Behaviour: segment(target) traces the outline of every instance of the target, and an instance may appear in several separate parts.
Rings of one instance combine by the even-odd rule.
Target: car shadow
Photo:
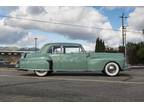
[[[55,72],[56,73],[53,73],[49,75],[45,76],[47,77],[60,76],[91,76],[104,77],[110,77],[105,75],[106,74],[100,73],[67,73],[63,72],[59,73]],[[28,73],[26,74],[20,74],[23,76],[35,77],[39,77],[37,76],[33,73]],[[117,76],[114,77],[130,77],[130,75],[125,73],[121,73]]]

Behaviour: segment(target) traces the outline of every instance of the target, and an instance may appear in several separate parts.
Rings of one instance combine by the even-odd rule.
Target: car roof
[[[81,44],[75,43],[49,43],[44,45],[57,45],[70,46],[81,46]]]

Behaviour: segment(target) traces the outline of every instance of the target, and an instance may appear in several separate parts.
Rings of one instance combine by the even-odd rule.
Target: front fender
[[[102,71],[107,63],[109,62],[113,62],[117,63],[120,67],[120,69],[123,69],[124,61],[125,60],[119,59],[105,58],[97,58],[95,59],[89,59],[88,62],[88,70],[93,71]]]

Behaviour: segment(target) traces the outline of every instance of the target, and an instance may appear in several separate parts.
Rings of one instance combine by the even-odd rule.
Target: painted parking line
[[[128,81],[122,81],[108,80],[103,80],[89,79],[84,79],[72,78],[68,78],[64,77],[66,78],[61,77],[63,78],[53,77],[30,77],[24,76],[10,75],[0,75],[0,77],[9,77],[24,78],[36,79],[43,80],[52,80],[67,81],[72,81],[87,82],[92,82],[107,83],[111,83],[126,84],[144,84],[144,82],[140,82]]]

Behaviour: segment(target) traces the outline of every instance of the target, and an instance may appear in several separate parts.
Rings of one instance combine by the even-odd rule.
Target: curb
[[[132,69],[144,69],[144,66],[130,66],[127,68]]]

